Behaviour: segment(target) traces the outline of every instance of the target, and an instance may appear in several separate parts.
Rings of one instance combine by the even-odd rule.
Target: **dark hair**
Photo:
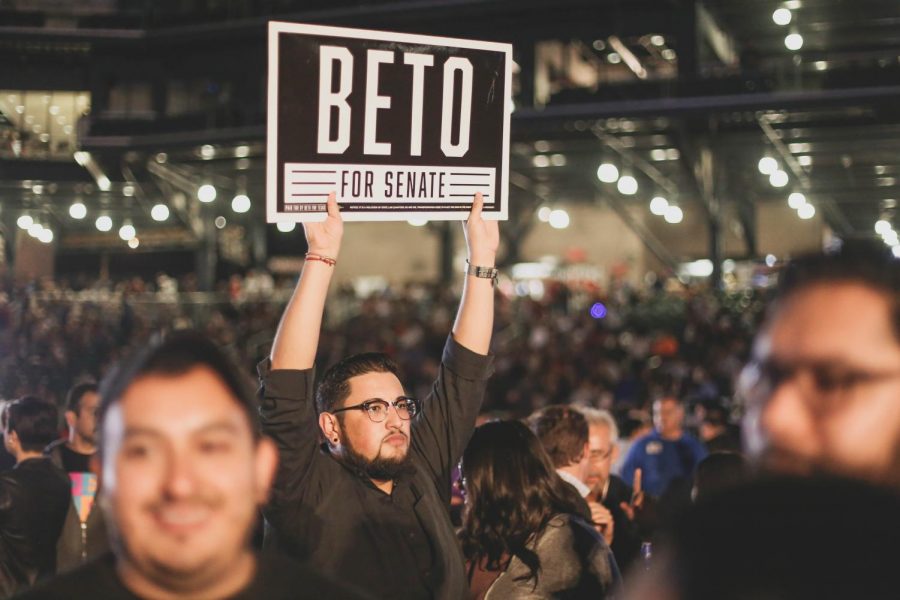
[[[72,387],[69,391],[66,398],[66,410],[74,413],[78,416],[81,406],[81,401],[86,393],[98,393],[98,387],[96,383],[92,382],[83,382]]]
[[[484,563],[488,570],[504,570],[509,563],[500,564],[504,559],[519,558],[529,569],[536,585],[540,566],[539,557],[528,546],[558,513],[578,514],[578,509],[567,497],[562,486],[567,485],[560,479],[539,440],[526,425],[518,421],[493,421],[476,428],[463,456],[461,464],[466,496],[466,506],[460,535],[464,554],[473,566]]]
[[[181,330],[168,335],[156,334],[151,341],[114,368],[102,381],[99,388],[100,400],[98,411],[98,431],[102,431],[102,425],[108,411],[134,382],[147,375],[179,376],[199,367],[209,368],[220,379],[246,414],[254,436],[259,437],[257,405],[241,372],[223,350],[202,333],[191,330]]]
[[[734,452],[713,452],[698,463],[694,478],[694,483],[696,491],[696,501],[743,483],[749,479],[750,475],[749,465],[743,456]]]
[[[891,250],[882,243],[869,240],[852,240],[844,242],[829,252],[801,257],[791,261],[780,276],[775,306],[791,295],[816,285],[826,284],[853,283],[862,285],[884,295],[890,306],[894,334],[900,341],[900,267],[900,263],[893,255]]]
[[[717,427],[725,427],[729,424],[728,415],[726,411],[723,407],[716,405],[706,405],[702,423]]]
[[[41,451],[48,445],[59,438],[58,419],[58,411],[56,406],[39,398],[31,396],[27,396],[11,402],[4,408],[2,420],[3,430],[16,433],[23,450],[34,452]]]
[[[532,414],[528,419],[528,424],[540,441],[555,467],[559,468],[581,461],[584,455],[584,447],[589,438],[589,427],[586,419],[581,412],[571,407],[560,405],[551,405]]]
[[[349,378],[372,372],[399,374],[398,368],[395,362],[384,353],[369,352],[358,354],[342,359],[327,370],[318,386],[316,393],[316,406],[319,413],[333,410],[350,395]]]

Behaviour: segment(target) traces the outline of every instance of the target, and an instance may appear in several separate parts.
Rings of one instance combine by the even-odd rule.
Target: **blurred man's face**
[[[387,409],[386,418],[381,422],[374,422],[364,410],[349,410],[341,413],[340,442],[344,447],[345,454],[350,452],[352,461],[361,467],[366,468],[373,479],[389,480],[406,463],[410,442],[410,420],[401,418],[393,406]],[[371,372],[349,378],[350,393],[347,399],[342,403],[343,407],[354,406],[373,399],[381,399],[391,403],[405,395],[402,384],[396,376],[389,372]]]
[[[664,398],[653,403],[653,416],[654,424],[658,431],[665,437],[674,436],[680,436],[684,415],[684,411],[680,403],[673,399],[669,398]]]
[[[616,446],[611,439],[611,432],[609,426],[605,424],[591,424],[589,430],[589,471],[586,483],[595,492],[603,488],[609,478],[612,464],[615,459]]]
[[[118,403],[111,407],[104,421],[103,475],[104,505],[108,521],[113,523],[118,558],[146,579],[168,589],[199,591],[229,576],[249,555],[249,536],[256,519],[257,507],[265,501],[278,457],[270,440],[255,442],[247,416],[220,378],[207,367],[198,367],[178,376],[144,375],[129,386]]]
[[[880,481],[900,482],[900,347],[894,333],[889,302],[882,294],[863,285],[851,283],[819,284],[793,294],[775,313],[755,343],[754,359],[742,376],[741,387],[748,400],[749,410],[744,423],[750,451],[772,469],[800,473],[822,470]]]
[[[93,392],[86,392],[81,398],[77,414],[71,412],[67,413],[67,421],[69,421],[69,426],[74,429],[76,435],[86,442],[94,444],[96,435],[96,413],[99,403],[99,397],[97,393]]]

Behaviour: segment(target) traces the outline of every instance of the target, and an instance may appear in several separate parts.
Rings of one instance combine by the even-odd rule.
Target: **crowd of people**
[[[191,305],[163,278],[153,290],[135,281],[113,290],[7,289],[1,303],[4,392],[12,400],[3,412],[4,442],[15,466],[0,473],[0,593],[28,598],[736,598],[893,598],[900,586],[888,544],[900,533],[900,335],[897,316],[900,267],[894,258],[851,245],[837,253],[790,264],[772,298],[756,293],[725,295],[616,287],[601,298],[603,310],[560,289],[541,300],[504,296],[495,289],[498,224],[481,218],[479,196],[464,227],[469,262],[454,315],[451,290],[415,285],[357,300],[349,287],[328,292],[341,251],[343,224],[333,196],[324,222],[305,224],[309,251],[299,279],[282,303],[241,293],[241,281],[230,281],[221,300]],[[255,402],[245,375],[256,362],[259,387]],[[261,284],[257,275],[252,285],[270,297],[282,286]],[[67,435],[59,440],[57,406],[64,412]]]

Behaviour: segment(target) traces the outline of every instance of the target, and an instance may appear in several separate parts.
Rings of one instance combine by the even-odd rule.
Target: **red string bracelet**
[[[329,266],[334,267],[336,264],[336,259],[329,257],[317,254],[311,253],[306,253],[305,258],[308,261],[319,261],[324,263]]]

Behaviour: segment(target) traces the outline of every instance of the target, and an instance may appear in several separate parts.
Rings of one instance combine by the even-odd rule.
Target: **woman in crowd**
[[[600,535],[577,515],[577,507],[567,499],[560,479],[536,436],[523,424],[517,421],[497,421],[487,423],[476,429],[463,457],[462,470],[466,499],[461,539],[467,562],[470,598],[479,600],[497,598],[609,598],[619,586],[619,573],[611,552]]]

